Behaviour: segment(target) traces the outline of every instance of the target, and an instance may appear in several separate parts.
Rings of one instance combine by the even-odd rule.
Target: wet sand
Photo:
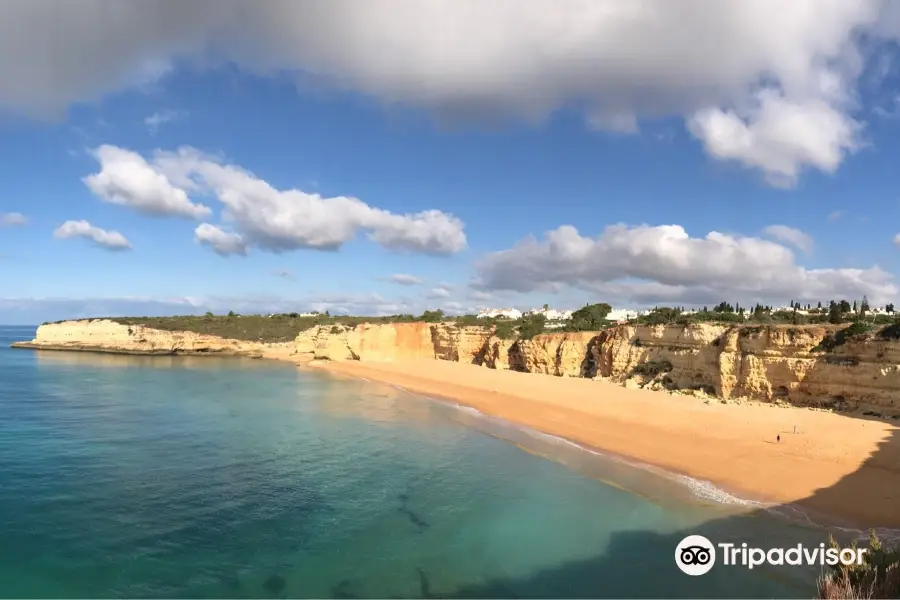
[[[494,370],[465,364],[432,360],[396,362],[313,362],[308,365],[340,374],[391,383],[420,394],[451,400],[489,414],[588,446],[628,457],[709,482],[737,495],[751,499],[795,505],[813,514],[826,515],[841,523],[861,527],[900,527],[900,428],[886,422],[800,408],[786,408],[760,403],[723,404],[717,400],[628,388],[610,382]]]

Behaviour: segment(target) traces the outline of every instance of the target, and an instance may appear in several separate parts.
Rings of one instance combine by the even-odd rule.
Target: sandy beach
[[[863,527],[900,527],[900,428],[886,422],[800,408],[786,408],[758,403],[729,404],[687,396],[626,388],[610,382],[494,370],[464,364],[432,360],[393,362],[314,362],[309,365],[340,374],[395,384],[411,391],[454,401],[506,420],[566,438],[587,446],[628,457],[713,483],[742,497],[800,506],[811,514],[826,515],[848,525]]]

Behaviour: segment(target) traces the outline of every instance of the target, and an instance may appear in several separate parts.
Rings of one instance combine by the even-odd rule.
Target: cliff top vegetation
[[[299,333],[316,326],[353,327],[363,323],[451,322],[461,326],[475,326],[494,330],[496,336],[505,339],[529,339],[541,333],[560,332],[601,331],[617,324],[606,319],[612,310],[608,303],[595,303],[575,311],[569,320],[550,324],[543,314],[526,314],[519,319],[497,318],[479,318],[475,315],[449,316],[438,310],[427,310],[420,315],[405,314],[385,316],[350,316],[346,315],[285,313],[268,315],[214,314],[159,317],[112,317],[108,319],[126,325],[141,325],[162,330],[191,332],[247,341],[286,342],[293,340]],[[792,310],[777,310],[758,304],[750,309],[723,302],[710,309],[706,307],[698,311],[687,311],[678,307],[658,307],[628,322],[634,325],[686,325],[701,323],[757,326],[764,325],[802,326],[807,325],[848,325],[823,345],[826,351],[841,344],[847,337],[873,334],[883,338],[900,339],[900,320],[893,316],[872,313],[865,302],[858,305],[843,301],[833,301],[826,305],[800,307],[799,303],[791,302]]]

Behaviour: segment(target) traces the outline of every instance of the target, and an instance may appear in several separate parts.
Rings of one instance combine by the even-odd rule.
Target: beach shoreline
[[[314,360],[312,354],[299,354],[281,346],[253,352],[168,352],[164,354],[213,357],[232,356],[290,362],[297,367],[394,385],[412,393],[474,409],[486,415],[567,440],[584,448],[711,484],[723,492],[753,503],[780,505],[792,512],[798,509],[816,522],[858,529],[900,528],[900,428],[883,421],[797,407],[758,402],[724,403],[720,399],[628,388],[614,382],[491,369],[463,363],[430,359],[413,359],[388,362]],[[55,352],[66,351],[156,355],[154,352],[131,352],[110,348],[24,344],[15,347]],[[851,487],[844,484],[850,476],[855,481]]]
[[[611,382],[502,371],[446,361],[412,360],[395,362],[309,361],[298,366],[394,385],[409,392],[473,408],[486,415],[561,438],[591,450],[658,468],[668,473],[710,483],[725,492],[754,504],[782,506],[789,512],[800,510],[815,523],[860,529],[900,527],[900,445],[897,440],[898,428],[888,423],[795,407],[780,407],[758,403],[733,404],[648,390],[630,389]],[[849,476],[854,479],[853,494],[843,484]],[[836,436],[843,441],[839,447],[832,442]]]

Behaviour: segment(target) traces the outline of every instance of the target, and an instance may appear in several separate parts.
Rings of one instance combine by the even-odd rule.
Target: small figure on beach
[[[776,441],[779,442],[780,442],[780,434],[776,436]]]

